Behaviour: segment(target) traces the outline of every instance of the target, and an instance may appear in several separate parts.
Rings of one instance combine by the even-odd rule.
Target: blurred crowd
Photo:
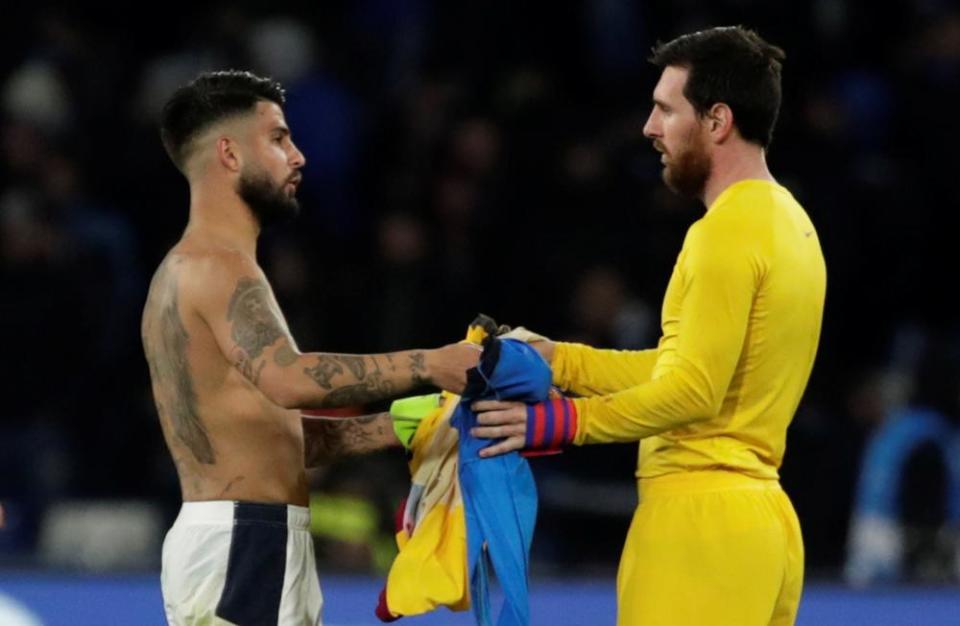
[[[155,415],[139,338],[139,317],[151,273],[187,223],[187,186],[161,150],[155,119],[168,94],[204,69],[244,68],[277,78],[287,87],[286,118],[306,159],[299,221],[264,234],[259,253],[296,339],[307,350],[358,352],[434,346],[457,339],[477,312],[563,340],[630,349],[656,345],[660,300],[686,229],[704,209],[672,195],[661,183],[658,157],[641,133],[658,73],[645,60],[654,41],[715,24],[745,24],[785,49],[784,104],[769,159],[773,173],[801,201],[818,227],[828,266],[827,309],[820,352],[807,394],[790,431],[782,478],[804,525],[809,573],[864,583],[895,580],[956,581],[960,505],[960,446],[954,447],[960,422],[960,326],[950,276],[960,265],[951,218],[960,206],[954,155],[960,135],[960,12],[950,0],[872,3],[843,0],[767,3],[756,0],[587,0],[553,3],[342,0],[265,8],[259,3],[158,5],[139,17],[38,3],[11,9],[0,39],[0,367],[0,493],[8,526],[0,535],[0,563],[36,563],[47,552],[56,517],[68,502],[148,503],[160,512],[162,531],[180,506],[178,484]],[[612,571],[633,509],[635,445],[575,450],[533,463],[542,492],[534,571]],[[324,570],[376,571],[389,561],[393,509],[407,488],[403,453],[391,451],[317,470],[314,525]]]

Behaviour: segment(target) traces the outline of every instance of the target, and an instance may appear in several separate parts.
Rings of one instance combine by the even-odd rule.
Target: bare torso
[[[153,392],[164,436],[178,471],[184,501],[221,500],[242,500],[307,505],[308,488],[304,466],[304,439],[300,411],[283,408],[270,400],[224,355],[207,321],[199,313],[189,291],[182,287],[186,275],[217,261],[202,244],[185,240],[175,246],[161,264],[152,281],[142,319],[142,338],[150,370]]]

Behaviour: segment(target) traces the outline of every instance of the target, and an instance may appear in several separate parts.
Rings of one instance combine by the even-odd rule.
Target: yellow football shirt
[[[784,455],[786,432],[809,379],[820,335],[826,284],[825,265],[817,234],[806,212],[785,188],[769,181],[743,180],[728,187],[688,231],[665,294],[662,311],[662,336],[656,349],[634,352],[596,349],[579,344],[557,343],[552,363],[555,384],[582,397],[574,399],[580,421],[574,444],[640,441],[637,478],[648,478],[679,471],[727,469],[762,478],[776,478]]]

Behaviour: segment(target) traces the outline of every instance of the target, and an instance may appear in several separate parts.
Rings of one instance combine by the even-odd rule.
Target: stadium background
[[[79,584],[111,594],[126,580],[152,601],[161,535],[176,514],[180,495],[151,402],[137,326],[149,276],[186,223],[187,187],[163,154],[154,122],[170,91],[205,68],[247,68],[277,77],[288,87],[287,119],[307,160],[298,222],[265,234],[259,254],[301,348],[357,352],[436,346],[458,338],[477,311],[554,337],[619,348],[649,347],[657,338],[660,299],[686,228],[703,210],[668,193],[660,182],[658,158],[641,134],[657,72],[644,59],[655,41],[709,25],[743,23],[785,49],[784,104],[769,159],[772,171],[807,208],[820,233],[830,275],[824,333],[810,386],[790,431],[782,478],[803,522],[813,613],[826,596],[895,619],[884,601],[920,614],[943,601],[960,610],[955,522],[946,513],[951,497],[944,463],[933,448],[921,447],[906,466],[901,499],[908,552],[896,587],[854,593],[843,586],[854,494],[865,443],[896,407],[935,402],[958,428],[960,320],[952,303],[958,257],[953,225],[960,201],[955,172],[960,124],[960,10],[949,0],[874,3],[837,0],[777,3],[755,1],[431,2],[425,0],[344,0],[318,3],[155,4],[124,11],[34,3],[9,9],[0,24],[0,306],[0,496],[8,521],[0,536],[0,591],[40,608]],[[542,496],[532,567],[537,579],[562,583],[612,604],[612,578],[634,500],[632,445],[576,450],[534,464]],[[392,451],[315,472],[318,551],[330,609],[341,624],[373,622],[368,606],[339,606],[337,592],[375,582],[389,560],[392,511],[407,486],[403,454]]]

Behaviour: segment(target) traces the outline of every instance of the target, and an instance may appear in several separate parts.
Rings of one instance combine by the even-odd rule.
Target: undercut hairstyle
[[[684,35],[666,43],[658,42],[649,61],[661,69],[671,66],[683,68],[689,71],[683,94],[702,118],[714,104],[724,103],[731,109],[736,127],[745,140],[767,148],[771,142],[781,103],[781,68],[786,55],[782,49],[766,42],[754,31],[738,26],[713,28]]]
[[[248,71],[230,70],[204,73],[175,92],[163,107],[160,119],[160,134],[164,148],[175,165],[181,172],[186,173],[186,164],[194,149],[194,140],[213,125],[229,118],[252,113],[259,101],[269,101],[281,106],[285,103],[285,91],[278,81],[258,76]]]

